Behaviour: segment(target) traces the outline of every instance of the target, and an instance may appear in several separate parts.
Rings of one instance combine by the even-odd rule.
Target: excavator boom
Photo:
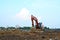
[[[32,27],[34,27],[34,20],[36,23],[36,29],[40,29],[40,27],[38,25],[38,20],[35,16],[31,15]]]

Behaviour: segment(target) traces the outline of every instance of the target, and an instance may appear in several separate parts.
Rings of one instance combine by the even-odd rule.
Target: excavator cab
[[[42,28],[42,23],[40,22],[39,21],[38,25],[41,30]]]

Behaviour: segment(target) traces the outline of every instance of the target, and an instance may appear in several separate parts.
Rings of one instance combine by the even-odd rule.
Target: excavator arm
[[[34,27],[34,20],[36,23],[36,29],[40,29],[40,27],[38,25],[38,19],[32,15],[31,15],[32,27]]]

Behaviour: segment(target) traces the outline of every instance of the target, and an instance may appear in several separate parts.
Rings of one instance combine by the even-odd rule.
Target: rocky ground
[[[44,32],[39,29],[37,30],[34,28],[30,29],[32,30],[27,31],[23,30],[25,31],[19,30],[14,30],[4,31],[0,31],[0,40],[41,40],[40,36],[40,32]]]

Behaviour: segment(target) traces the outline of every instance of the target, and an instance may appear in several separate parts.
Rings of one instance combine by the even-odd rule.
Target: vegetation
[[[16,27],[18,28],[13,27],[9,27],[5,28],[6,27],[0,27],[0,30],[13,30],[17,29],[21,30],[19,29],[24,30],[30,30],[32,28],[30,27]]]

